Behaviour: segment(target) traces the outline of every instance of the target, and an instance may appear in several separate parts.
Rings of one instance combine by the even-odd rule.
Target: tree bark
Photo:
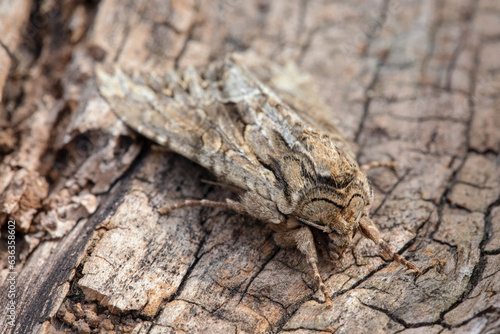
[[[2,97],[0,120],[0,163],[1,285],[0,333],[281,333],[495,333],[500,326],[500,110],[500,2],[491,0],[379,1],[175,1],[18,1],[14,7],[0,0],[0,90]],[[396,160],[397,170],[381,168],[368,172],[376,197],[371,214],[387,242],[422,270],[417,278],[396,264],[383,261],[375,245],[359,236],[343,262],[333,264],[321,259],[319,267],[334,306],[326,310],[309,267],[298,251],[276,247],[269,228],[259,221],[218,209],[191,208],[160,217],[157,208],[187,199],[223,200],[234,195],[222,187],[204,182],[211,174],[191,162],[148,142],[120,122],[98,92],[93,70],[96,63],[103,62],[149,71],[168,70],[204,64],[235,51],[251,62],[257,59],[296,63],[317,89],[332,112],[324,117],[337,118],[349,139],[356,144],[359,163]],[[9,265],[9,238],[15,221],[15,264]],[[14,299],[13,322],[7,305]]]

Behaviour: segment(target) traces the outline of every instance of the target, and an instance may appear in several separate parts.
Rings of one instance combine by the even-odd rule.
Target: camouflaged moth
[[[369,217],[369,209],[373,199],[373,192],[364,171],[378,164],[359,167],[349,145],[337,128],[321,126],[291,94],[282,95],[265,84],[231,55],[223,60],[198,69],[188,68],[182,72],[171,72],[167,74],[143,73],[127,74],[118,67],[99,66],[96,70],[100,92],[117,115],[129,126],[146,137],[199,164],[209,170],[219,182],[237,190],[240,199],[217,202],[206,200],[190,200],[159,210],[162,214],[183,207],[198,206],[227,208],[241,214],[251,216],[269,224],[274,231],[274,238],[278,245],[285,247],[297,247],[310,265],[327,304],[331,307],[331,300],[317,268],[317,248],[322,250],[333,261],[338,260],[351,245],[357,231],[382,248],[383,252],[412,271],[418,272],[417,268],[399,255],[380,237],[380,233]]]

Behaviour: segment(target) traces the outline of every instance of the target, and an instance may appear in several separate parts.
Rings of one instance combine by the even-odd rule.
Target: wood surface
[[[0,0],[0,213],[1,234],[0,259],[0,306],[8,300],[7,221],[16,220],[16,325],[9,326],[5,307],[0,312],[0,333],[386,333],[497,333],[500,327],[500,2],[495,0],[257,1],[229,0],[113,1],[17,0],[15,7],[6,0]],[[293,62],[316,88],[332,113],[324,116],[337,118],[347,137],[356,144],[359,163],[396,160],[397,170],[381,168],[368,172],[376,197],[371,216],[388,242],[423,271],[418,279],[396,264],[383,261],[374,243],[358,236],[355,246],[342,263],[320,262],[319,269],[332,298],[333,309],[325,309],[308,265],[298,251],[278,248],[267,225],[223,210],[197,208],[176,211],[164,217],[157,214],[158,207],[188,199],[224,200],[235,196],[225,188],[204,182],[212,176],[192,162],[152,144],[123,125],[98,93],[94,75],[95,63],[115,63],[131,68],[165,71],[220,59],[229,52],[238,52],[250,62],[265,59],[280,63]]]

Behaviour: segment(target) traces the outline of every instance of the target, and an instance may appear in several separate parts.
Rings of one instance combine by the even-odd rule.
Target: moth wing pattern
[[[307,116],[299,99],[292,100],[300,114],[290,111],[290,107],[275,93],[229,55],[224,61],[213,63],[197,70],[190,67],[181,72],[170,72],[165,74],[138,72],[126,72],[117,66],[97,66],[96,71],[99,89],[117,115],[129,126],[146,137],[161,145],[165,146],[210,170],[218,180],[245,191],[254,191],[267,200],[275,201],[283,197],[276,174],[270,166],[283,155],[291,151],[308,155],[311,149],[303,146],[303,132],[314,133],[320,125],[315,120]],[[337,148],[344,149],[351,165],[356,165],[354,157],[337,128],[331,127],[329,140],[333,140]]]
[[[295,62],[288,62],[284,64],[279,64],[272,62],[265,61],[255,65],[249,66],[250,70],[264,85],[268,86],[276,92],[284,102],[288,105],[303,119],[313,127],[327,134],[335,140],[336,145],[344,148],[344,152],[349,155],[353,159],[355,159],[352,144],[345,141],[346,137],[339,124],[338,120],[333,112],[331,107],[327,106],[317,87],[311,75],[300,70]]]
[[[189,68],[180,73],[172,72],[163,74],[140,72],[126,72],[117,66],[97,66],[96,73],[100,91],[116,114],[129,126],[144,136],[161,145],[165,146],[210,170],[220,180],[245,191],[255,187],[263,188],[270,187],[273,177],[262,168],[255,155],[246,144],[240,131],[244,125],[240,120],[241,116],[229,111],[225,105],[230,101],[239,101],[259,93],[252,87],[239,87],[240,96],[227,96],[217,77],[221,75],[222,67],[213,65],[204,68],[202,72]]]

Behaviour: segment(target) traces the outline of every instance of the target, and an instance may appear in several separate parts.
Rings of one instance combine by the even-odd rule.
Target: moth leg
[[[408,268],[409,270],[418,274],[420,270],[414,265],[408,261],[398,254],[394,252],[393,248],[385,241],[380,237],[380,232],[371,220],[367,217],[361,217],[359,224],[359,229],[362,234],[367,238],[373,241],[377,245],[379,245],[383,252],[389,256],[392,259]]]
[[[188,207],[196,207],[198,206],[214,208],[221,208],[234,211],[238,213],[244,215],[248,213],[240,203],[226,198],[226,202],[217,202],[204,199],[202,200],[189,200],[169,206],[163,207],[158,209],[158,212],[162,215],[175,210]]]
[[[236,193],[240,192],[241,190],[241,189],[235,186],[230,185],[230,184],[219,182],[203,179],[201,179],[201,182],[208,184],[226,188]]]
[[[276,232],[274,234],[275,243],[282,247],[295,247],[305,256],[307,261],[311,266],[313,270],[315,279],[317,280],[319,288],[324,295],[327,308],[332,308],[332,303],[329,294],[322,280],[317,266],[318,260],[317,254],[312,233],[308,227],[301,227],[290,231]]]
[[[393,161],[389,162],[380,162],[374,161],[360,166],[361,172],[362,170],[365,174],[368,170],[375,168],[382,167],[387,167],[393,169],[394,169],[397,167],[397,163]]]

